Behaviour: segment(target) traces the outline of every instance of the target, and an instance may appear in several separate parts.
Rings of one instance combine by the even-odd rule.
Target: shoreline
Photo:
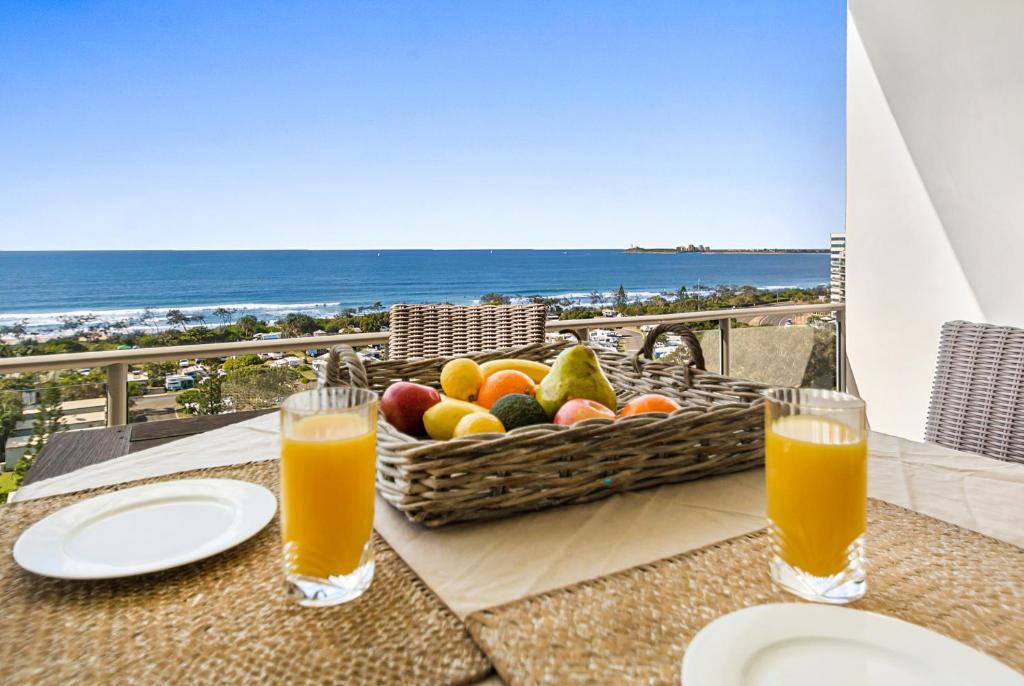
[[[830,248],[775,249],[766,248],[762,249],[715,249],[693,250],[682,248],[653,248],[631,247],[622,251],[629,254],[830,254]]]
[[[187,315],[204,315],[203,320],[189,324],[187,328],[198,326],[215,327],[229,323],[214,313],[219,305],[187,305],[178,307],[122,308],[114,310],[100,309],[37,313],[26,312],[12,313],[0,313],[0,340],[28,338],[43,340],[65,337],[77,330],[96,326],[125,333],[155,332],[176,329],[179,325],[166,322],[166,312],[176,309]],[[275,321],[291,313],[307,314],[314,317],[329,317],[343,314],[364,315],[385,311],[395,302],[384,301],[378,310],[368,304],[345,304],[341,302],[311,303],[255,303],[220,305],[231,309],[230,318],[235,319],[244,315],[251,315],[266,321]],[[589,291],[576,290],[554,294],[504,294],[512,304],[527,304],[537,298],[559,301],[566,306],[588,306],[611,307],[615,300],[615,290]],[[773,292],[791,289],[808,290],[827,287],[827,281],[814,284],[769,285],[753,286],[759,292]],[[689,293],[698,298],[709,297],[725,284],[705,284],[690,288]],[[669,292],[645,289],[629,291],[630,297],[646,300],[665,295]],[[69,328],[59,319],[68,315],[85,315],[90,318],[78,323],[77,327]],[[449,302],[466,305],[480,305],[480,297],[451,298]],[[25,328],[25,334],[14,335],[2,329],[21,323]],[[139,315],[148,310],[150,314],[144,322]],[[117,322],[123,322],[122,327],[110,327]],[[593,295],[599,295],[600,299],[594,302]]]

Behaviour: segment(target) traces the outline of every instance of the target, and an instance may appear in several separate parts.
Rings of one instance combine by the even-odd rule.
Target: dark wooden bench
[[[22,482],[27,484],[71,472],[84,467],[190,436],[226,426],[275,411],[273,408],[225,414],[133,424],[107,428],[63,432],[50,437]]]

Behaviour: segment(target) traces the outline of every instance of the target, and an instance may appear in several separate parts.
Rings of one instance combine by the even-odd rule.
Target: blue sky
[[[845,3],[833,0],[494,2],[23,2],[0,0],[0,221],[3,249],[464,248],[586,248],[703,243],[718,247],[825,247],[829,231],[842,230],[844,213]]]

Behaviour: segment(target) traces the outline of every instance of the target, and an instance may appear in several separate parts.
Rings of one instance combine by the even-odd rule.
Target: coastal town
[[[834,322],[830,314],[787,316],[742,316],[742,308],[760,304],[829,302],[830,288],[823,288],[766,290],[749,287],[723,287],[701,290],[684,288],[646,298],[631,297],[624,289],[611,293],[593,293],[586,303],[564,299],[487,293],[479,299],[485,305],[527,300],[545,304],[551,319],[611,318],[736,307],[733,337],[734,368],[749,369],[748,374],[798,384],[808,375],[833,375]],[[128,368],[129,422],[136,423],[233,412],[250,412],[273,408],[288,394],[315,384],[324,371],[326,346],[294,351],[146,363]],[[177,309],[166,312],[161,322],[154,314],[149,328],[111,329],[97,324],[98,318],[81,317],[79,330],[59,335],[39,336],[19,328],[0,330],[0,352],[6,356],[119,349],[240,340],[272,341],[291,338],[388,331],[388,312],[382,308],[348,311],[327,319],[292,312],[276,321],[257,320],[250,316],[225,316],[220,324],[212,325],[204,318],[188,321]],[[0,378],[0,437],[3,441],[3,459],[0,463],[0,491],[13,486],[53,433],[101,428],[107,425],[104,369],[82,368],[59,373],[15,374]],[[639,352],[650,326],[596,327],[588,333],[590,346],[628,352]],[[707,358],[716,364],[719,331],[711,322],[693,324]],[[681,353],[682,339],[676,333],[662,335],[653,351],[655,358],[672,358]],[[373,344],[360,347],[357,353],[365,360],[386,359],[386,345]],[[570,334],[548,333],[549,338],[570,338]]]

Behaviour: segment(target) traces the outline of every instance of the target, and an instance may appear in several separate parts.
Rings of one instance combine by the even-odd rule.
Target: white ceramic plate
[[[200,560],[228,549],[246,540],[264,528],[274,515],[278,503],[272,493],[262,486],[242,481],[223,479],[194,479],[144,485],[98,496],[58,510],[25,530],[15,543],[13,553],[16,562],[26,570],[42,575],[68,579],[99,579],[124,577],[164,570]]]
[[[771,604],[747,608],[721,617],[700,630],[686,650],[682,668],[682,682],[687,686],[912,686],[934,686],[976,684],[991,686],[1022,686],[1024,677],[996,660],[965,645],[917,625],[874,613],[823,605],[801,604]]]

